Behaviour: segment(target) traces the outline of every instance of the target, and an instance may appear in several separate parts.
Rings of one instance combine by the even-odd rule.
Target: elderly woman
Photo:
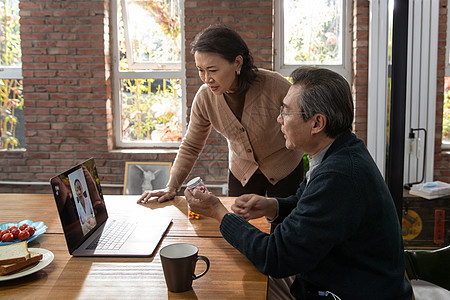
[[[237,33],[228,27],[219,25],[209,27],[198,34],[192,44],[192,51],[200,77],[204,84],[199,89],[193,102],[188,129],[172,168],[169,181],[165,189],[153,191],[144,191],[138,202],[146,202],[154,198],[161,202],[173,198],[189,174],[204,146],[212,127],[227,139],[229,150],[228,196],[236,196],[248,193],[263,195],[281,195],[287,196],[295,192],[303,178],[302,152],[285,148],[284,137],[276,120],[282,101],[290,86],[289,82],[279,74],[271,71],[256,68],[247,45]]]

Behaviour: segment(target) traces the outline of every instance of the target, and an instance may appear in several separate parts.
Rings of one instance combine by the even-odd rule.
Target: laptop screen
[[[94,160],[92,158],[56,176],[50,180],[58,211],[61,221],[70,253],[78,247],[91,233],[108,218],[99,179]]]

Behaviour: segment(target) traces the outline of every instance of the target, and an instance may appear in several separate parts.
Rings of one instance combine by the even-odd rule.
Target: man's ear
[[[325,116],[321,114],[317,114],[313,116],[313,125],[311,129],[311,133],[316,134],[321,132],[324,131],[327,123],[327,120]]]

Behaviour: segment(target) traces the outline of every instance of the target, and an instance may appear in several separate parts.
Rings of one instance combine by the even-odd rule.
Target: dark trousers
[[[245,194],[256,194],[271,197],[287,197],[295,194],[299,186],[303,179],[303,161],[301,161],[297,167],[286,177],[274,185],[261,173],[254,173],[244,188],[240,182],[229,170],[228,175],[228,196],[235,197]]]

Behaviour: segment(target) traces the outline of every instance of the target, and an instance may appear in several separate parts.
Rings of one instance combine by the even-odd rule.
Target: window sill
[[[114,149],[109,151],[109,152],[114,153],[134,154],[148,153],[155,154],[169,154],[173,153],[174,154],[178,153],[178,148],[172,148],[174,149],[166,148],[153,148],[149,149],[141,148],[130,148],[128,149]]]
[[[27,151],[26,148],[20,148],[18,149],[0,149],[0,153],[9,153],[7,154],[16,153],[25,153]]]

